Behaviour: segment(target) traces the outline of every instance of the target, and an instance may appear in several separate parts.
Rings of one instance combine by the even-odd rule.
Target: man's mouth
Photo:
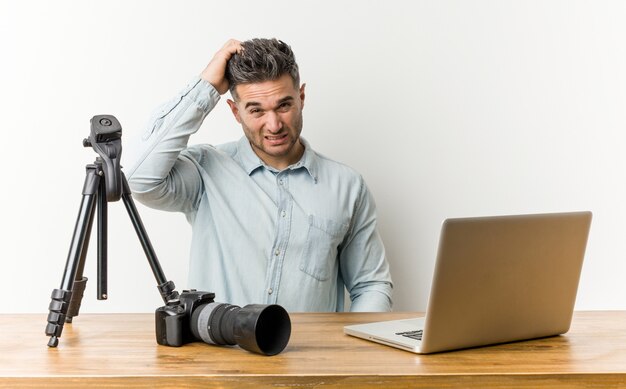
[[[287,133],[282,133],[284,134],[274,135],[266,135],[265,138],[270,144],[271,145],[277,145],[281,144],[286,140],[288,135]]]

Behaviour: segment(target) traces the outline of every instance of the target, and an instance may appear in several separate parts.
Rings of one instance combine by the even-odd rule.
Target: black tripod
[[[60,288],[53,290],[45,334],[51,337],[47,346],[56,347],[65,322],[71,323],[73,318],[78,315],[87,280],[83,275],[83,271],[96,207],[98,220],[97,231],[98,242],[97,251],[97,299],[102,300],[107,299],[107,202],[122,199],[148,260],[153,273],[157,281],[157,286],[165,304],[179,299],[173,282],[166,279],[134,203],[128,183],[120,168],[121,146],[121,125],[113,115],[98,115],[91,118],[91,132],[89,138],[84,140],[84,146],[93,148],[99,154],[94,163],[86,166],[86,174],[80,207]]]

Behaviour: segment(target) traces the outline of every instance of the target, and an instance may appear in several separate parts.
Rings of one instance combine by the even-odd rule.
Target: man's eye
[[[290,103],[281,103],[278,108],[279,110],[285,112],[283,111],[288,111],[290,109],[291,105]]]

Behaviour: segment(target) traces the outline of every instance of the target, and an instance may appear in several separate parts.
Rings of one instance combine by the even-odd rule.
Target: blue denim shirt
[[[192,238],[189,271],[189,286],[199,290],[215,292],[217,300],[242,306],[249,303],[280,304],[289,311],[343,311],[344,285],[350,294],[352,311],[387,311],[391,309],[392,284],[383,244],[377,231],[374,201],[360,175],[350,168],[316,153],[302,137],[305,152],[299,162],[281,171],[264,164],[254,152],[246,138],[219,146],[203,145],[187,146],[190,135],[197,131],[205,118],[220,99],[219,93],[208,83],[198,78],[191,83],[177,96],[158,110],[143,136],[137,161],[126,173],[135,198],[152,208],[183,212],[192,226]]]

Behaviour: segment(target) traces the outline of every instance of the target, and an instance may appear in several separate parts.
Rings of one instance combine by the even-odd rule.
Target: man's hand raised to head
[[[232,57],[232,55],[238,52],[242,49],[241,42],[231,38],[219,51],[217,51],[205,69],[201,72],[201,78],[208,82],[218,91],[220,95],[224,94],[229,88],[229,84],[225,77],[225,73],[228,60]]]

